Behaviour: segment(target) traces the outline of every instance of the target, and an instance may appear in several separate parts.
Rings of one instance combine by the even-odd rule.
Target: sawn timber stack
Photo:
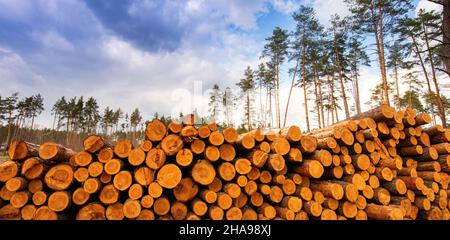
[[[163,219],[176,220],[189,219],[235,220],[274,219],[301,220],[313,219],[332,220],[342,219],[369,220],[380,220],[449,219],[450,130],[444,129],[439,125],[430,126],[431,120],[429,114],[417,113],[411,109],[397,111],[385,105],[376,108],[329,127],[304,133],[296,126],[267,132],[256,130],[240,135],[232,128],[218,129],[216,124],[197,126],[192,119],[183,123],[172,122],[167,126],[157,119],[150,122],[145,131],[146,138],[136,147],[128,140],[121,140],[111,145],[98,135],[89,136],[84,142],[84,151],[76,152],[56,143],[48,142],[38,145],[18,140],[14,141],[8,151],[10,159],[0,165],[0,219],[48,220],[67,219],[87,220],[102,219],[114,220],[131,219],[144,220]]]

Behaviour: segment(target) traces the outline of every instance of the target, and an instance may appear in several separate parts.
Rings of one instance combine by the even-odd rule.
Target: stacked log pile
[[[39,145],[15,140],[7,152],[11,160],[0,164],[0,219],[69,219],[86,220],[99,219],[118,220],[127,219],[150,220],[156,219],[169,220],[195,219],[230,220],[279,219],[296,220],[319,219],[325,220],[348,219],[362,220],[449,219],[450,130],[444,129],[439,125],[429,126],[431,119],[428,114],[418,114],[413,110],[396,111],[390,107],[384,105],[327,128],[304,133],[296,126],[269,132],[257,130],[239,135],[233,127],[219,130],[216,124],[196,126],[191,119],[182,123],[173,122],[166,126],[156,118],[146,126],[146,139],[138,146],[133,146],[130,140],[121,140],[110,146],[101,136],[93,135],[84,140],[84,151],[75,152],[58,144],[49,142]]]

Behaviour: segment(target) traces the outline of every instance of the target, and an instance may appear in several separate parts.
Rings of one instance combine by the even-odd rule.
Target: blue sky
[[[51,125],[50,109],[55,100],[63,96],[93,96],[97,98],[102,108],[109,106],[130,112],[137,106],[148,119],[155,111],[167,114],[178,111],[174,106],[188,101],[180,101],[179,93],[194,92],[195,103],[179,108],[186,111],[193,107],[206,110],[207,96],[205,92],[216,82],[222,87],[233,87],[241,77],[246,66],[257,66],[264,41],[276,25],[292,31],[294,24],[290,15],[301,4],[306,4],[314,7],[321,22],[326,25],[330,14],[337,13],[344,15],[348,13],[342,0],[191,0],[187,1],[163,0],[84,1],[80,0],[0,0],[0,87],[0,95],[8,95],[17,90],[23,96],[40,93],[45,97],[46,111],[38,120],[38,124],[45,126]],[[302,125],[303,109],[300,92],[294,92],[289,123]],[[364,70],[366,84],[363,90],[366,94],[377,78],[376,65]],[[290,80],[288,75],[283,73],[283,87],[287,87]],[[418,5],[433,8],[432,4],[422,0]],[[195,90],[199,82],[202,90]],[[285,73],[290,64],[284,66]]]

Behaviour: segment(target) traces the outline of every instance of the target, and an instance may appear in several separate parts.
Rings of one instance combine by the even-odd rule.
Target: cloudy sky
[[[344,16],[348,13],[342,0],[188,0],[184,1],[166,0],[112,0],[94,1],[72,0],[0,0],[0,95],[5,96],[17,91],[23,96],[40,93],[44,96],[46,111],[37,121],[40,126],[51,126],[50,110],[55,100],[63,96],[94,96],[99,102],[101,108],[109,106],[130,112],[137,106],[148,119],[156,112],[167,114],[197,108],[201,112],[206,111],[207,92],[215,82],[223,88],[229,86],[234,88],[236,82],[240,79],[246,66],[256,67],[259,62],[259,56],[264,44],[264,40],[276,25],[292,31],[294,24],[291,15],[301,3],[314,7],[321,22],[326,25],[330,15],[336,13]],[[293,93],[288,123],[303,126],[302,93],[296,89]],[[369,89],[379,80],[376,63],[373,67],[364,69],[362,80],[363,102],[367,102]],[[283,76],[282,103],[288,91],[289,77],[286,72]],[[417,6],[428,8],[437,8],[434,4],[421,0]],[[287,72],[288,63],[281,70]]]

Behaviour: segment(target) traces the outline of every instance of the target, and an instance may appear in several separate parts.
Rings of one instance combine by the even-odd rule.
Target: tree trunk
[[[290,99],[293,88],[295,83],[295,79],[298,67],[300,60],[300,56],[297,60],[296,66],[295,66],[292,80],[290,88],[286,105],[286,107],[284,115],[283,128],[285,127],[286,123],[287,115],[289,107]]]
[[[346,119],[349,119],[350,117],[349,109],[347,100],[345,92],[344,80],[344,76],[343,75],[342,70],[339,53],[338,52],[336,47],[335,52],[336,56],[336,60],[339,70],[339,74],[341,89],[341,93],[343,100],[345,113],[346,115]]]
[[[321,126],[321,116],[319,102],[319,98],[318,94],[317,83],[316,78],[314,73],[313,79],[314,85],[314,89],[315,99],[317,115],[318,127],[320,130]]]
[[[437,81],[434,62],[433,57],[430,50],[429,40],[427,34],[426,28],[423,24],[424,35],[425,41],[427,48],[428,55],[431,67],[432,74],[433,80],[435,86],[436,94],[436,98],[438,110],[438,114],[441,120],[442,124],[442,125],[445,129],[446,126],[446,122],[445,111],[442,101],[439,88]]]
[[[251,120],[250,105],[250,99],[249,92],[247,92],[247,122],[248,130],[251,130]]]
[[[259,88],[260,86],[259,90],[260,106],[260,115],[259,113],[260,119],[260,127],[263,127],[264,126],[263,121],[263,110],[262,95],[262,84],[260,81]]]
[[[394,64],[394,76],[396,85],[397,103],[397,108],[400,109],[400,97],[399,90],[398,75],[398,71],[397,66],[398,65]]]
[[[12,119],[12,112],[9,112],[8,125],[8,129],[7,136],[6,141],[7,139],[7,149],[8,149],[11,142],[11,135]]]
[[[330,109],[332,117],[332,124],[336,123],[335,122],[334,105],[334,82],[332,79],[331,82],[328,76],[329,83],[330,93]]]
[[[356,70],[354,74],[355,76],[355,78],[354,79],[356,96],[355,98],[356,102],[356,106],[357,114],[360,114],[361,112],[360,94],[359,91],[359,83],[358,74]]]
[[[316,78],[318,82],[318,87],[319,101],[319,105],[322,118],[322,127],[325,127],[325,121],[323,101],[322,90],[322,83],[319,77],[317,71],[316,74]]]
[[[426,80],[428,89],[428,93],[430,94],[432,93],[431,86],[428,74],[426,69],[425,66],[422,56],[421,56],[419,47],[414,36],[411,36],[416,53],[419,59],[420,64],[422,69],[424,73],[424,76]]]
[[[443,44],[444,44],[442,52],[443,58],[442,56],[443,63],[450,78],[450,3],[447,1],[448,2],[443,4],[443,19],[442,23],[443,39]]]
[[[310,129],[309,116],[308,110],[307,95],[306,85],[305,68],[305,56],[303,56],[302,61],[302,69],[303,87],[304,96],[305,106],[305,115],[307,126],[307,130],[309,133]]]
[[[281,116],[280,110],[279,87],[279,63],[277,59],[277,73],[276,90],[276,107],[277,121],[277,125],[279,129],[281,126]]]
[[[385,102],[389,105],[389,99],[388,88],[384,56],[384,47],[382,46],[384,43],[382,37],[383,39],[382,30],[383,30],[382,25],[382,15],[380,11],[380,16],[376,16],[375,13],[375,8],[373,0],[371,0],[371,6],[370,8],[371,12],[371,16],[373,23],[373,27],[375,38],[376,44],[379,63],[382,79],[384,94],[384,98]],[[378,32],[381,31],[380,33]]]

